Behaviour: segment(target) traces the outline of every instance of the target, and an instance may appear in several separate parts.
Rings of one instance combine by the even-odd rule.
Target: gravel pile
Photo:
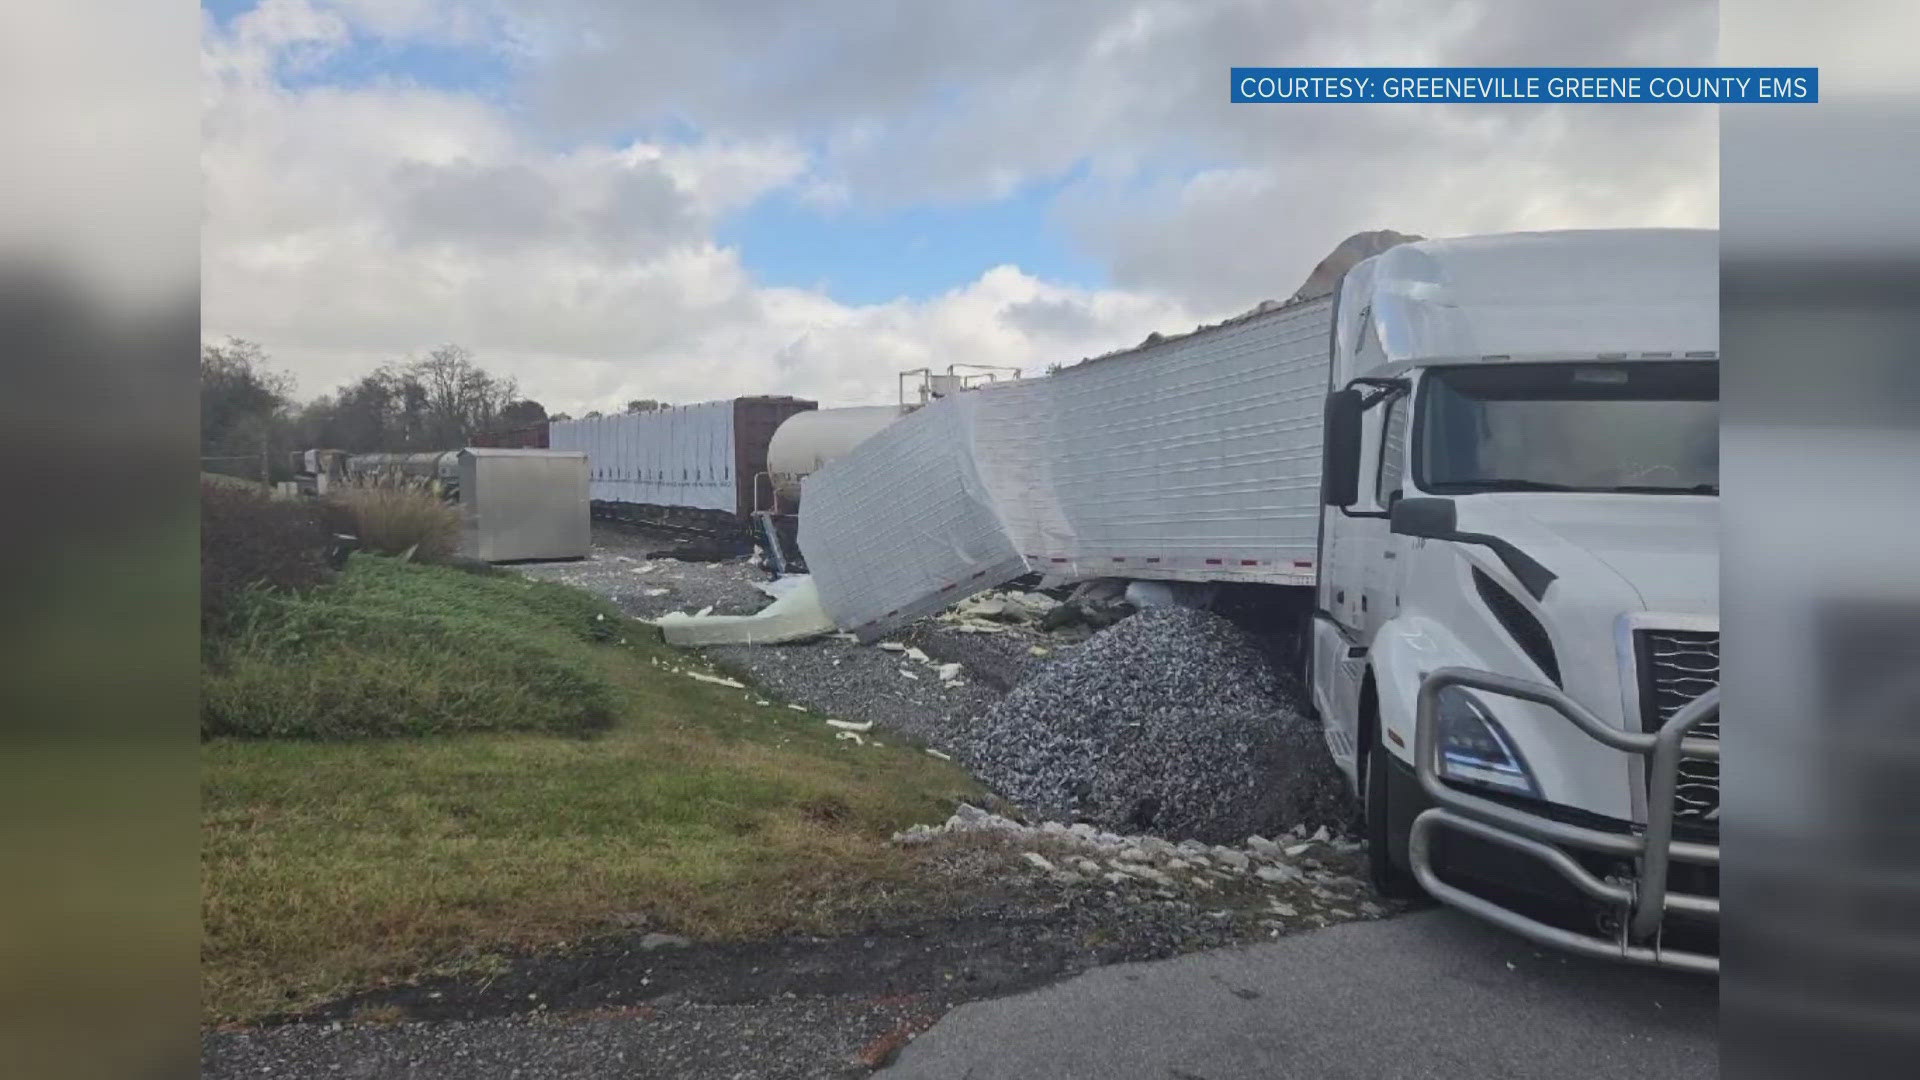
[[[968,729],[956,756],[1010,800],[1045,818],[1217,844],[1255,832],[1271,835],[1304,823],[1345,824],[1351,809],[1315,726],[1308,720],[1297,688],[1269,665],[1256,641],[1217,614],[1186,608],[1157,608],[1128,618],[1040,668]]]
[[[746,679],[756,687],[825,716],[853,722],[874,722],[875,728],[944,750],[956,730],[963,730],[1002,696],[1000,691],[971,679],[963,669],[944,679],[942,665],[926,652],[917,654],[864,646],[840,638],[794,644],[713,646],[702,650],[703,656]]]

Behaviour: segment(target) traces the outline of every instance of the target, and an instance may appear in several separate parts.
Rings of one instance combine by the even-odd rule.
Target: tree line
[[[387,365],[304,404],[294,401],[292,378],[274,369],[266,352],[257,343],[229,337],[223,344],[202,344],[200,360],[201,450],[205,470],[259,478],[264,464],[277,479],[288,474],[287,451],[319,447],[357,452],[404,452],[445,450],[469,445],[477,435],[532,425],[550,419],[572,419],[566,412],[549,415],[542,403],[522,396],[514,379],[492,375],[476,364],[470,351],[456,344],[444,345],[419,358]],[[664,408],[659,401],[640,398],[627,404],[627,413]]]

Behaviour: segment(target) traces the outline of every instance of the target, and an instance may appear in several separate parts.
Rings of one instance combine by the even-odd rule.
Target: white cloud
[[[685,402],[743,393],[790,392],[842,403],[886,400],[898,368],[965,362],[1041,365],[1067,351],[1090,352],[1189,316],[1180,307],[1145,297],[1067,291],[1004,266],[949,294],[923,302],[848,308],[812,291],[758,287],[731,250],[711,240],[716,218],[804,175],[806,157],[784,141],[711,139],[689,146],[591,143],[554,151],[519,135],[495,107],[478,97],[389,82],[361,87],[287,88],[270,76],[291,56],[307,62],[348,42],[341,21],[299,0],[276,0],[206,41],[204,325],[210,338],[232,334],[258,340],[295,373],[305,394],[324,392],[378,365],[452,340],[468,345],[489,369],[517,377],[526,391],[557,408],[606,407],[641,395]],[[1095,311],[1078,336],[1025,328],[1009,311],[1040,299]]]
[[[1710,2],[1473,0],[1440,8],[1407,0],[1302,0],[1291,11],[1239,0],[898,5],[888,0],[844,0],[831,8],[594,1],[271,0],[204,37],[204,328],[258,339],[317,394],[385,362],[455,340],[554,408],[607,407],[636,396],[688,401],[748,393],[794,393],[842,404],[890,399],[897,369],[960,362],[1044,367],[1213,319],[1263,298],[1285,296],[1344,235],[1373,227],[1429,234],[1580,225],[1713,222],[1715,142],[1710,110],[1227,106],[1229,63],[1710,63],[1714,6]],[[1057,218],[1112,273],[1115,289],[1070,289],[1005,265],[930,299],[850,307],[813,290],[763,287],[715,233],[721,218],[778,189],[820,210],[993,197],[1038,181],[1065,182]],[[493,43],[519,79],[501,94],[458,93],[387,78],[364,85],[289,88],[276,76],[372,38]],[[691,128],[696,140],[635,139],[631,132]]]

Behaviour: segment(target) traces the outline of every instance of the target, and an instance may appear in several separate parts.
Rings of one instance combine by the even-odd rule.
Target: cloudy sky
[[[839,405],[891,400],[898,369],[961,362],[1045,367],[1216,319],[1293,289],[1345,235],[1376,227],[1429,235],[1572,226],[1713,225],[1717,217],[1716,113],[1701,106],[1229,105],[1230,65],[1713,64],[1717,9],[1711,0],[981,0],[963,4],[857,0],[209,0],[202,17],[203,324],[206,337],[258,340],[311,396],[387,363],[454,341],[553,409],[610,408],[637,396],[685,403],[749,393],[792,393]]]

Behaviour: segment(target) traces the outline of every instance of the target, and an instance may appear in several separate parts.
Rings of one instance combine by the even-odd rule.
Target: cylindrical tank
[[[352,477],[401,477],[438,484],[444,492],[456,491],[459,477],[458,451],[440,451],[436,452],[355,454],[347,459],[345,472]]]
[[[783,422],[773,435],[768,447],[768,469],[783,509],[798,506],[800,479],[843,455],[899,418],[904,411],[898,405],[885,405],[812,410],[795,414]]]

